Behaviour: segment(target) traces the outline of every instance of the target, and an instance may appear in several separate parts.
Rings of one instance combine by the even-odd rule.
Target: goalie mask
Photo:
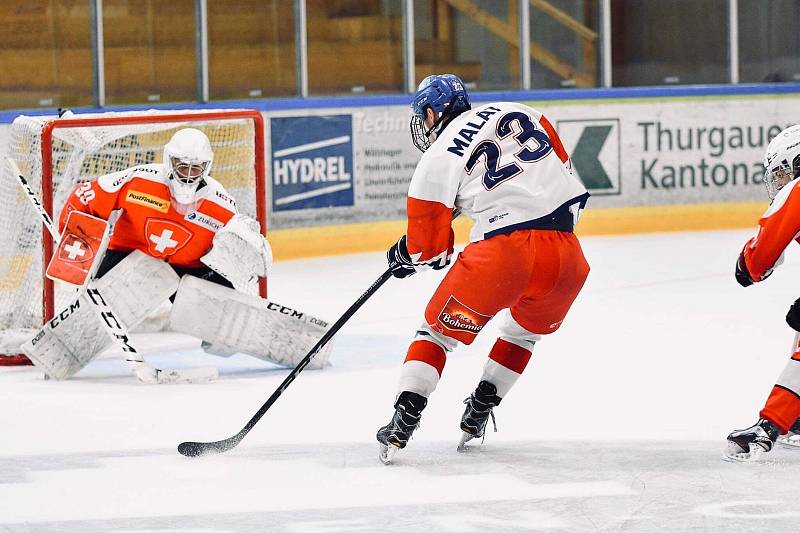
[[[769,144],[765,154],[763,164],[765,169],[764,182],[770,199],[774,199],[780,189],[800,175],[800,125],[794,125],[784,130],[775,137]]]
[[[165,146],[163,153],[164,165],[168,174],[168,180],[171,194],[177,205],[176,209],[180,212],[188,211],[194,207],[196,192],[210,172],[213,158],[213,154],[210,143],[206,135],[199,130],[192,128],[187,128],[177,131]]]
[[[464,111],[471,109],[470,101],[462,80],[453,74],[444,74],[442,75],[432,75],[425,78],[419,85],[412,102],[412,116],[410,125],[412,140],[415,146],[423,152],[427,150],[450,122]],[[432,124],[426,124],[428,107],[435,112],[435,118]]]

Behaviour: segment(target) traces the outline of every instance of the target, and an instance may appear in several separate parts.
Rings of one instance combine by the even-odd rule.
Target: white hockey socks
[[[398,383],[398,394],[407,391],[413,392],[428,398],[435,389],[445,366],[447,353],[458,343],[454,339],[450,339],[431,329],[427,324],[423,324],[417,332],[414,341],[410,344]]]

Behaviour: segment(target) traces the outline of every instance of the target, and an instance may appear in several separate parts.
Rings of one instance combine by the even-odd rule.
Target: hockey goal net
[[[5,155],[14,159],[49,213],[57,221],[68,194],[76,183],[91,181],[102,175],[137,165],[162,162],[163,147],[178,128],[189,127],[200,129],[209,137],[214,153],[212,176],[220,182],[236,200],[239,211],[260,220],[262,230],[266,231],[264,151],[264,127],[262,114],[253,110],[187,110],[175,111],[152,110],[135,112],[111,112],[91,114],[66,114],[62,116],[19,116],[12,123]],[[0,330],[0,364],[24,364],[28,361],[19,354],[19,345],[30,337],[74,293],[74,289],[53,284],[43,273],[53,251],[52,241],[8,165],[3,158],[0,174]]]

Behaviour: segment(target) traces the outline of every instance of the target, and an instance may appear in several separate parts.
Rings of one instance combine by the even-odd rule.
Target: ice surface
[[[495,335],[491,323],[472,346],[459,348],[451,356],[414,439],[389,468],[379,463],[374,432],[391,417],[396,381],[408,342],[421,318],[421,311],[442,273],[430,272],[404,280],[390,280],[339,333],[328,370],[303,372],[243,442],[228,454],[198,459],[183,458],[174,449],[180,441],[225,439],[239,430],[288,372],[241,354],[225,359],[202,354],[195,339],[144,334],[134,339],[150,361],[164,367],[219,365],[221,381],[206,385],[145,386],[137,383],[120,359],[109,353],[66,382],[48,382],[33,368],[0,368],[0,531],[284,531],[288,532],[401,531],[794,531],[800,519],[800,450],[776,449],[760,464],[727,464],[720,459],[728,431],[751,425],[787,358],[793,335],[782,319],[799,292],[800,258],[794,248],[769,281],[744,290],[733,279],[733,262],[750,232],[722,231],[582,239],[593,272],[561,331],[539,343],[526,373],[496,412],[499,433],[488,432],[483,446],[473,440],[469,453],[456,453],[463,399],[474,388]],[[270,282],[270,298],[334,321],[386,268],[382,253],[277,263]],[[163,352],[164,342],[177,349]]]

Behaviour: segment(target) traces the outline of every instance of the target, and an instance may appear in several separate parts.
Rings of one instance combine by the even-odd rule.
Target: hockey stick
[[[241,441],[264,415],[303,369],[319,351],[341,328],[355,313],[386,281],[392,277],[392,269],[387,269],[345,312],[328,330],[309,352],[289,374],[263,405],[239,432],[230,438],[213,442],[183,442],[178,447],[178,452],[184,456],[191,457],[221,453],[228,451],[238,445]]]
[[[84,287],[87,296],[90,302],[99,314],[100,322],[112,340],[125,354],[126,363],[130,366],[132,372],[141,382],[150,384],[206,381],[218,378],[218,370],[213,367],[167,371],[160,370],[147,364],[130,342],[125,326],[116,317],[112,310],[95,286],[89,283],[93,272],[90,272]],[[44,225],[57,245],[61,237],[50,216],[12,158],[6,158],[7,163],[17,177],[19,183],[41,218]],[[97,255],[102,257],[108,244],[112,231],[107,230]],[[113,220],[109,220],[109,227],[113,228]],[[100,262],[96,261],[93,271]]]
[[[386,281],[392,277],[392,268],[385,271],[347,310],[330,328],[310,351],[290,373],[268,399],[242,429],[235,435],[223,440],[211,442],[195,442],[191,441],[183,442],[178,446],[178,452],[184,456],[191,457],[223,453],[237,446],[241,441],[264,415],[303,369],[319,351],[355,313]],[[453,219],[457,218],[461,210],[456,208],[453,212]]]

